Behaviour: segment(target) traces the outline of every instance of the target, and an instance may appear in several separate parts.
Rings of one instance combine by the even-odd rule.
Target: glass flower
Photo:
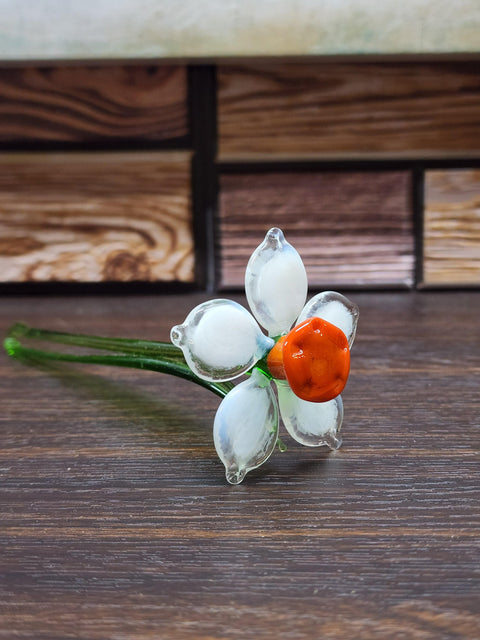
[[[173,344],[182,349],[186,361],[194,374],[203,380],[213,382],[230,381],[248,373],[247,378],[226,394],[217,411],[214,423],[214,442],[216,450],[225,467],[227,481],[232,484],[239,484],[248,472],[262,465],[272,453],[278,440],[280,420],[294,439],[306,446],[326,446],[336,450],[341,444],[340,430],[343,418],[343,403],[340,395],[347,381],[350,365],[350,348],[354,341],[359,313],[356,305],[339,293],[328,291],[318,294],[305,304],[308,288],[306,271],[299,254],[285,239],[281,229],[269,229],[263,242],[253,253],[246,268],[245,281],[246,295],[252,314],[239,304],[228,299],[215,299],[199,305],[192,310],[183,323],[172,328],[171,337]]]

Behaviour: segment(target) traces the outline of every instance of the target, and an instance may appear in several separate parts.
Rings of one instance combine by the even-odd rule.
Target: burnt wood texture
[[[0,637],[39,640],[253,639],[262,638],[384,640],[391,637],[412,640],[474,640],[478,638],[479,536],[478,392],[480,385],[480,294],[476,292],[381,293],[351,295],[361,308],[359,332],[352,354],[352,372],[345,393],[344,445],[336,454],[297,445],[285,435],[288,451],[275,454],[240,486],[228,486],[212,443],[212,423],[219,400],[206,390],[161,374],[99,367],[35,368],[0,356],[0,546]],[[3,298],[0,307],[0,333],[18,318],[39,326],[92,333],[166,340],[171,326],[182,320],[204,295],[148,297]]]
[[[249,257],[268,228],[278,225],[299,252],[306,265],[310,286],[347,285],[362,286],[391,285],[398,286],[411,285],[413,281],[414,257],[413,220],[411,198],[411,180],[409,172],[326,172],[277,172],[253,174],[226,174],[220,178],[218,250],[220,267],[220,287],[243,286],[245,268]]]
[[[147,140],[160,142],[188,136],[187,87],[186,68],[182,66],[158,66],[136,65],[131,66],[91,65],[87,66],[67,66],[12,68],[0,69],[0,144],[68,142],[83,143],[89,142]]]
[[[38,282],[181,281],[192,282],[194,278],[194,248],[193,244],[190,193],[190,152],[133,152],[129,153],[53,153],[0,154],[0,282]]]
[[[218,74],[219,158],[226,161],[266,158],[334,158],[431,157],[478,156],[480,152],[480,66],[478,62],[399,62],[383,61],[379,63],[262,63],[219,66]]]
[[[469,170],[443,170],[427,171],[425,177],[425,193],[423,241],[424,245],[423,264],[423,283],[429,285],[480,285],[480,168]]]

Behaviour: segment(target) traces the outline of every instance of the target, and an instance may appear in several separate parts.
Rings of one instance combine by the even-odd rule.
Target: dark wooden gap
[[[155,282],[138,281],[122,282],[115,281],[109,282],[67,282],[52,281],[48,282],[14,282],[0,283],[0,295],[17,296],[59,296],[63,297],[80,295],[91,296],[126,295],[130,296],[135,295],[182,294],[191,293],[197,289],[196,283],[168,282],[161,281]]]
[[[404,284],[393,285],[391,284],[361,284],[363,285],[330,283],[326,282],[322,287],[314,286],[309,286],[309,297],[320,291],[340,291],[345,294],[352,293],[379,293],[402,294],[400,293],[410,294],[414,291],[414,287]],[[222,286],[221,293],[222,297],[229,295],[237,295],[241,294],[243,290],[243,286],[231,286]],[[259,241],[259,245],[262,239],[262,237]],[[434,288],[438,289],[439,287]]]
[[[134,138],[127,140],[113,138],[109,140],[103,140],[83,142],[79,141],[52,141],[54,140],[39,141],[0,142],[0,150],[4,152],[78,152],[83,151],[87,152],[96,151],[102,152],[115,151],[121,152],[144,151],[174,151],[187,150],[191,149],[190,136],[157,141]]]
[[[480,167],[480,156],[475,158],[419,159],[398,159],[392,158],[367,160],[363,159],[337,159],[281,160],[276,161],[232,162],[224,162],[220,161],[216,164],[219,174],[238,174],[280,172],[333,171],[378,171],[405,170],[417,168],[427,169],[444,168],[452,169],[473,168]]]
[[[212,65],[190,65],[188,69],[188,94],[190,138],[193,152],[192,167],[192,211],[195,252],[195,278],[198,286],[210,292],[215,291],[217,279],[216,272],[215,229],[215,221],[217,208],[218,188],[217,172],[215,161],[217,150],[216,74],[216,67]]]
[[[412,208],[413,220],[414,242],[415,259],[414,264],[414,287],[418,288],[423,279],[423,246],[424,194],[424,183],[425,167],[416,165],[412,170]]]

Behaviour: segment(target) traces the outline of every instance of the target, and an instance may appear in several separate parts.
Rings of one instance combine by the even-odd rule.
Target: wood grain
[[[286,436],[288,451],[274,453],[267,464],[237,487],[228,486],[212,444],[212,423],[219,400],[207,391],[161,374],[94,367],[36,369],[0,357],[0,547],[0,638],[32,640],[157,640],[272,639],[381,640],[397,637],[412,640],[474,640],[478,639],[479,543],[478,391],[480,383],[480,292],[454,292],[355,294],[361,313],[357,340],[352,352],[352,373],[345,391],[344,446],[335,454],[300,446]],[[3,298],[0,305],[0,334],[17,318],[49,328],[167,340],[170,328],[206,297],[186,296],[63,298]]]
[[[190,153],[125,153],[5,154],[0,156],[0,280],[4,282],[51,281],[97,282],[104,281],[193,281],[193,243],[191,227],[190,186]]]
[[[51,141],[62,142],[90,142],[94,141],[144,139],[159,141],[186,136],[188,132],[186,67],[182,66],[154,65],[121,66],[117,65],[82,66],[22,67],[0,69],[0,143]]]
[[[434,285],[480,285],[480,169],[466,170],[435,170],[427,171],[425,177],[424,242],[424,283]]]
[[[410,177],[408,172],[364,172],[274,173],[221,175],[218,249],[220,266],[220,283],[222,287],[243,286],[245,268],[250,255],[268,229],[274,226],[281,227],[290,242],[296,247],[305,263],[311,286],[343,285],[410,285],[413,280],[413,238],[410,189]]]
[[[377,63],[275,63],[248,65],[220,66],[218,75],[219,153],[220,160],[241,160],[262,158],[355,157],[442,157],[478,155],[480,148],[480,62],[389,62]]]

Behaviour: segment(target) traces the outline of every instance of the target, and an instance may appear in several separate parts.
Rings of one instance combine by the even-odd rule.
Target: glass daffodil
[[[203,380],[213,383],[229,381],[250,374],[226,394],[217,411],[214,423],[214,442],[216,450],[225,467],[227,481],[232,484],[239,484],[248,472],[262,465],[272,453],[277,442],[280,420],[295,440],[307,446],[326,446],[336,450],[341,444],[340,430],[343,418],[342,392],[348,377],[350,366],[350,349],[354,341],[359,313],[357,306],[341,294],[329,291],[318,294],[305,304],[308,286],[305,268],[299,254],[285,239],[279,228],[269,230],[262,244],[253,252],[246,269],[245,280],[246,296],[253,315],[236,302],[224,299],[211,300],[195,307],[183,323],[172,328],[171,341],[183,351],[186,361],[194,374]]]
[[[194,308],[183,323],[171,329],[171,342],[99,336],[53,331],[17,323],[11,327],[4,341],[4,346],[9,356],[27,362],[53,361],[127,367],[160,372],[178,376],[207,388],[223,398],[214,421],[214,445],[225,467],[227,480],[232,484],[239,484],[249,471],[262,465],[270,456],[279,440],[279,425],[282,421],[291,436],[304,445],[338,448],[342,442],[339,433],[343,417],[341,394],[348,377],[350,365],[350,348],[354,340],[358,317],[358,307],[339,293],[328,291],[316,295],[306,305],[307,277],[300,255],[285,239],[281,230],[274,228],[267,233],[263,242],[253,253],[247,265],[245,279],[246,294],[252,313],[234,301],[223,299],[207,301]],[[24,340],[63,344],[63,351],[46,350],[25,345]],[[73,353],[64,349],[90,348],[94,353]],[[243,376],[244,380],[235,386],[231,381]]]

